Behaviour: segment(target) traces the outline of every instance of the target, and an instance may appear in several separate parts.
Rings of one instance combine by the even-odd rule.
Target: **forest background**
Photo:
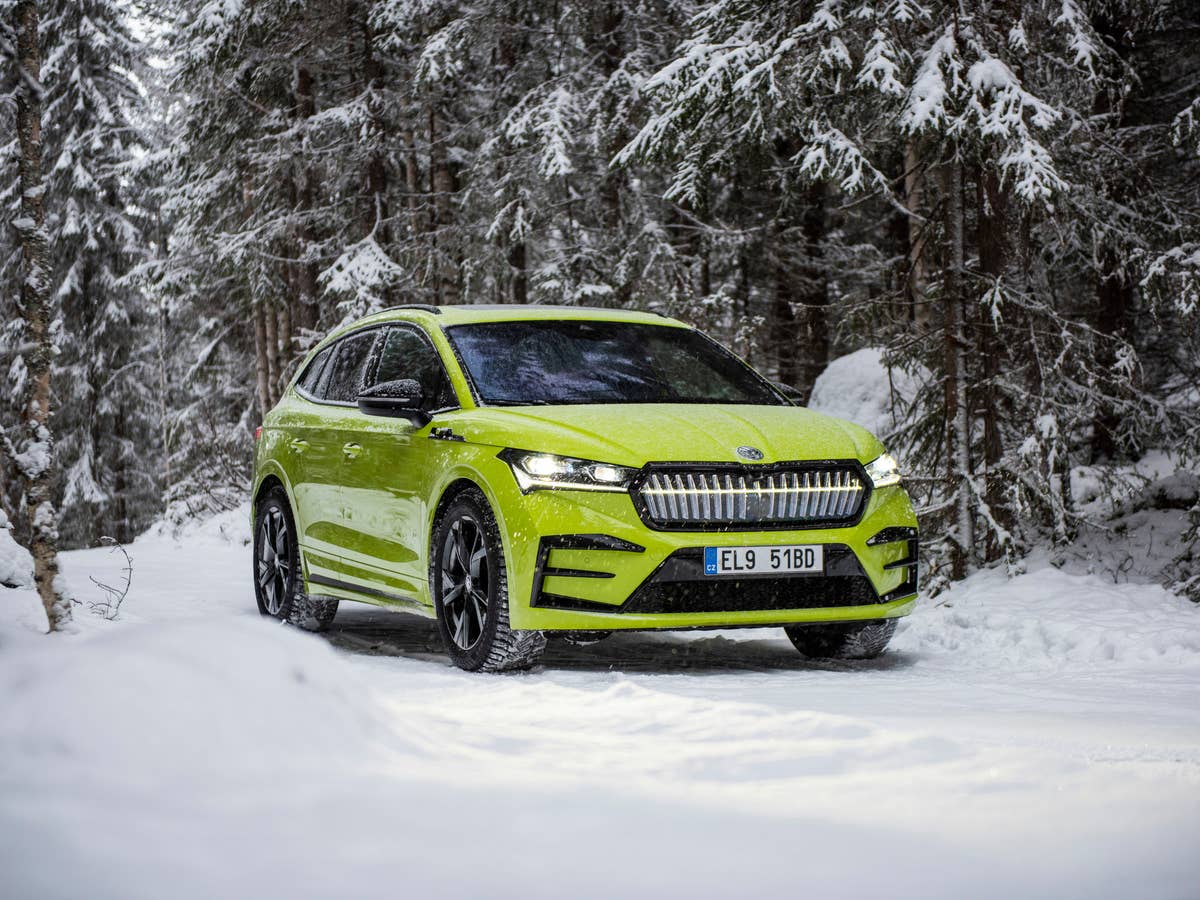
[[[1138,509],[1174,510],[1184,527],[1158,562],[1158,579],[1200,597],[1200,489],[1200,7],[1184,0],[892,0],[885,2],[730,0],[328,0],[0,0],[0,369],[9,384],[1,405],[0,518],[24,543],[81,547],[245,502],[254,430],[310,347],[334,325],[399,303],[540,303],[654,309],[699,325],[806,400],[830,362],[862,348],[880,348],[887,375],[885,439],[903,464],[920,511],[930,588],[984,565],[1020,568],[1031,553],[1059,554]]]

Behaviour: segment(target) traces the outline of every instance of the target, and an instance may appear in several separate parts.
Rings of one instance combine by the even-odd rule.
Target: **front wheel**
[[[545,647],[546,639],[541,631],[514,631],[509,626],[509,602],[506,572],[498,526],[483,494],[473,487],[457,495],[439,515],[433,529],[430,558],[430,585],[442,640],[453,663],[464,670],[495,672],[527,668],[535,664]]]
[[[328,628],[337,612],[337,599],[309,597],[304,589],[299,550],[294,522],[287,496],[282,487],[276,486],[265,494],[256,505],[254,540],[254,569],[256,601],[261,614],[283,620],[312,631],[322,631]]]
[[[821,659],[873,659],[883,653],[896,629],[897,619],[885,619],[872,621],[817,625],[795,625],[785,627],[785,632],[797,649],[806,657]]]

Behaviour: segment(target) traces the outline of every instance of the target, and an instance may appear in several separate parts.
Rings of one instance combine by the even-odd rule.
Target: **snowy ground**
[[[232,518],[225,537],[215,523],[176,539],[162,533],[135,543],[133,588],[117,622],[105,622],[81,610],[77,634],[47,638],[33,593],[0,588],[0,895],[7,897],[680,897],[785,896],[1195,898],[1200,880],[1200,609],[1160,589],[1043,569],[1011,581],[980,574],[908,619],[886,658],[866,664],[804,662],[777,631],[619,636],[589,648],[554,647],[538,671],[505,677],[467,675],[447,666],[431,622],[344,604],[332,634],[321,638],[262,620],[254,610],[241,522]],[[65,554],[65,570],[81,601],[98,597],[87,576],[115,581],[120,558],[102,549]]]

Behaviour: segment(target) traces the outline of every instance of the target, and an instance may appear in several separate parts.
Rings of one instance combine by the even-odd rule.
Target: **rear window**
[[[357,399],[362,384],[372,348],[378,335],[377,329],[351,335],[338,342],[336,354],[328,365],[328,376],[322,379],[320,398],[331,402],[354,403]]]
[[[318,396],[319,383],[325,367],[332,355],[335,346],[330,346],[321,351],[310,363],[297,383],[298,387],[306,393],[313,396]]]

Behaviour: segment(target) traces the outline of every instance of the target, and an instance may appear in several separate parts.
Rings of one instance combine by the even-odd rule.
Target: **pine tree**
[[[58,0],[48,4],[42,28],[49,48],[43,72],[47,192],[53,200],[47,220],[52,248],[53,292],[63,311],[64,340],[54,364],[53,384],[57,403],[57,453],[62,481],[62,539],[69,545],[93,543],[103,534],[125,542],[144,524],[158,492],[138,457],[154,436],[145,410],[152,369],[143,348],[146,328],[139,294],[124,278],[147,249],[140,222],[133,212],[129,164],[142,145],[138,128],[144,102],[135,74],[144,71],[143,49],[130,33],[125,10],[109,0]]]

